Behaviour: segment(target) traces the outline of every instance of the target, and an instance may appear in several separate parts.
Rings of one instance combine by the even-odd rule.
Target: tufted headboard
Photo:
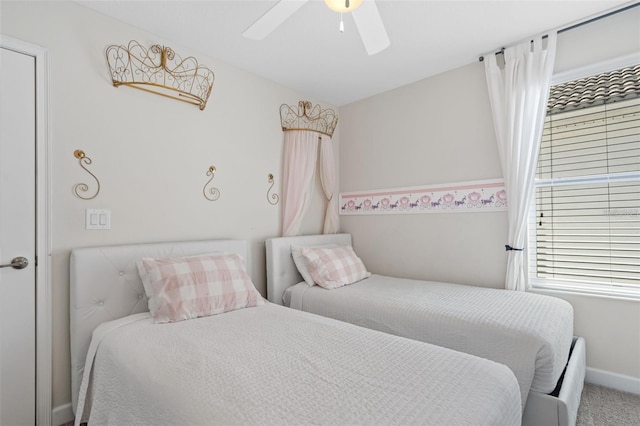
[[[342,234],[336,234],[314,235],[290,237],[272,238],[266,240],[266,260],[267,282],[267,297],[270,302],[282,305],[283,303],[282,298],[285,290],[291,286],[302,282],[303,280],[296,267],[291,254],[291,245],[308,246],[329,244],[352,245],[351,234]]]
[[[72,394],[72,407],[75,413],[80,385],[82,378],[87,353],[93,331],[101,323],[137,313],[148,311],[148,300],[144,292],[143,286],[136,267],[136,261],[144,257],[164,258],[194,255],[221,251],[238,254],[244,259],[249,272],[250,261],[247,257],[247,243],[243,240],[211,240],[205,241],[179,242],[83,248],[72,250],[70,262],[70,319]]]

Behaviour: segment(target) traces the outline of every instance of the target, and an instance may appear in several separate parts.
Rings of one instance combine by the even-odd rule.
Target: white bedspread
[[[567,302],[557,298],[529,293],[387,277],[373,274],[372,277],[351,285],[332,290],[326,290],[318,286],[310,287],[303,283],[293,286],[286,297],[294,308],[345,321],[361,326],[442,346],[494,360],[510,367],[518,379],[524,407],[530,389],[542,393],[549,393],[553,391],[568,359],[573,333],[573,307]]]
[[[135,317],[102,324],[94,333],[95,358],[88,357],[80,396],[76,423],[89,420],[90,425],[111,425],[316,424],[368,424],[519,425],[521,421],[520,397],[515,376],[506,366],[480,358],[270,304],[209,317],[167,324],[153,324],[150,318]],[[91,398],[84,398],[88,390]]]

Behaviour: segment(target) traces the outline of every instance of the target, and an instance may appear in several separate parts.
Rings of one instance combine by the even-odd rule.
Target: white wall
[[[49,50],[51,71],[51,149],[53,200],[53,407],[70,402],[69,313],[69,253],[73,247],[212,238],[242,238],[250,240],[252,277],[259,291],[265,296],[264,238],[280,235],[280,207],[267,204],[267,173],[275,174],[278,194],[281,181],[282,135],[279,119],[279,106],[283,103],[296,104],[304,95],[248,73],[70,2],[1,2],[1,29],[3,34],[45,47]],[[200,111],[197,107],[126,87],[114,88],[111,84],[104,55],[105,47],[111,44],[126,44],[133,38],[145,46],[160,44],[172,47],[181,56],[193,56],[216,73],[215,85],[205,111]],[[81,169],[73,155],[74,149],[82,149],[94,162],[89,168],[100,180],[102,188],[95,200],[83,201],[73,196],[72,187],[79,182],[92,183],[91,178]],[[113,228],[109,231],[88,231],[83,228],[86,208],[111,209]],[[304,233],[321,232],[323,200],[317,190],[312,209],[303,226]],[[218,168],[213,184],[221,190],[220,200],[208,202],[201,193],[208,178],[205,174],[211,164]]]
[[[483,64],[477,62],[341,108],[340,192],[346,192],[478,180],[502,177],[493,127]],[[506,213],[440,213],[419,215],[341,216],[341,231],[353,233],[354,246],[370,270],[380,274],[503,288],[506,265]],[[587,343],[587,363],[589,367],[640,379],[640,302],[553,293],[571,302],[575,312],[575,335],[585,336]],[[623,55],[640,52],[640,7],[563,33],[559,37],[556,73]]]

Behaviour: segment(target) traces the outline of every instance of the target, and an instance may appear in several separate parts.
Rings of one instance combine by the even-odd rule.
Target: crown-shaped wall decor
[[[297,107],[282,104],[280,108],[281,125],[283,131],[298,130],[309,130],[318,132],[332,137],[334,131],[338,121],[338,117],[332,109],[323,109],[318,105],[313,106],[310,101],[299,101]]]
[[[119,45],[109,45],[106,50],[106,57],[113,85],[117,87],[121,85],[128,86],[192,104],[197,105],[200,110],[204,110],[212,89],[215,77],[213,72],[206,67],[198,65],[198,61],[194,57],[181,58],[169,47],[154,45],[147,49],[142,46],[136,41],[132,39],[127,46]]]

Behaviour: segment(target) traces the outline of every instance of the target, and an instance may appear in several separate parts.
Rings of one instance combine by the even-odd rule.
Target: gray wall
[[[460,182],[483,179],[502,178],[482,64],[473,64],[340,108],[341,134],[341,191],[350,191]],[[341,216],[341,230],[353,233],[358,249],[373,272],[501,288],[505,273],[504,250],[506,212],[493,213],[470,213],[415,215]]]

